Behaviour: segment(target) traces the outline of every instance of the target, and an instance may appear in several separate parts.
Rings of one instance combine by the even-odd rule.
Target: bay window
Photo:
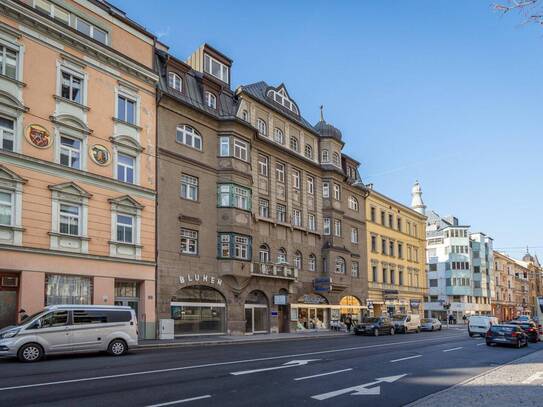
[[[251,260],[251,237],[232,233],[219,233],[218,240],[218,245],[219,251],[218,256],[221,258],[230,258],[242,260]]]
[[[218,207],[229,207],[236,208],[244,210],[251,210],[251,189],[243,187],[233,184],[219,184],[218,187]]]

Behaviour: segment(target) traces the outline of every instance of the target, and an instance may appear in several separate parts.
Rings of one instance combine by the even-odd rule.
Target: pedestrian
[[[19,312],[19,321],[22,322],[29,317],[25,310],[23,309],[22,308]]]
[[[452,314],[450,314],[449,317],[449,324],[453,324],[454,318]]]
[[[464,325],[465,325],[467,320],[467,316],[464,314],[462,318],[463,320]]]
[[[344,321],[345,324],[347,328],[347,331],[350,332],[351,327],[352,323],[352,319],[351,314],[348,314]]]

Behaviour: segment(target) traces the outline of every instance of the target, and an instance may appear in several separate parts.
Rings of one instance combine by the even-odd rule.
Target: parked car
[[[434,318],[426,318],[421,320],[421,329],[427,331],[431,331],[442,330],[442,324],[438,319]]]
[[[468,333],[471,338],[475,335],[485,336],[486,332],[490,329],[491,326],[500,323],[496,317],[489,316],[485,316],[476,315],[469,317],[468,328]]]
[[[533,322],[532,318],[528,315],[520,315],[515,319],[516,321],[527,322]]]
[[[0,332],[0,356],[13,356],[24,362],[35,362],[50,354],[88,352],[107,351],[110,355],[119,356],[125,354],[130,347],[137,346],[138,342],[137,319],[134,310],[129,307],[121,306],[64,305],[56,305],[47,307],[42,311],[27,318],[18,325],[4,328]]]
[[[487,346],[491,346],[493,344],[505,344],[512,345],[518,348],[528,345],[528,337],[521,327],[517,325],[501,324],[497,324],[490,327],[485,336]]]
[[[378,317],[374,317],[366,318],[363,322],[355,326],[354,333],[357,335],[369,335],[378,336],[382,334],[387,334],[394,335],[395,333],[394,325],[390,318],[386,316],[382,316]]]
[[[540,337],[536,323],[530,321],[526,321],[512,320],[514,321],[507,322],[507,324],[520,326],[526,334],[527,335],[530,342],[536,343],[539,341]]]
[[[407,333],[411,331],[419,333],[421,330],[421,322],[420,315],[416,314],[400,314],[392,316],[392,319],[396,333]]]

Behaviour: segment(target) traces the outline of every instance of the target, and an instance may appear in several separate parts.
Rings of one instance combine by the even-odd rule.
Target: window
[[[79,169],[81,168],[81,162],[80,158],[81,154],[81,141],[76,139],[69,138],[61,135],[60,140],[60,164],[69,167]]]
[[[336,259],[335,268],[335,272],[339,274],[345,274],[345,267],[346,269],[345,260],[341,257],[337,257]]]
[[[386,250],[387,248],[386,241],[385,239],[381,239],[381,242],[382,254],[386,255],[387,254],[387,250]]]
[[[228,258],[231,256],[230,247],[230,235],[225,234],[221,234],[220,237],[220,252],[219,256],[221,257]]]
[[[270,251],[268,246],[264,244],[260,246],[259,251],[259,261],[262,263],[269,263],[270,261]]]
[[[388,226],[391,228],[393,228],[393,216],[394,215],[390,214],[388,216]]]
[[[341,220],[336,220],[338,219],[334,220],[334,235],[338,237],[341,237],[342,233]]]
[[[265,218],[269,218],[269,201],[265,199],[261,198],[259,200],[259,216]]]
[[[305,146],[304,153],[306,158],[312,159],[313,157],[313,149],[311,145],[307,144]]]
[[[299,270],[303,269],[302,268],[302,255],[298,250],[295,254],[294,259],[294,267]]]
[[[290,137],[290,148],[294,151],[298,152],[299,145],[298,140],[296,137]]]
[[[230,156],[230,138],[226,136],[222,136],[220,137],[219,146],[219,155],[222,157],[226,157]]]
[[[276,178],[278,182],[283,183],[284,183],[285,179],[285,165],[281,163],[276,163]]]
[[[436,279],[429,279],[429,287],[438,287],[438,280]]]
[[[169,71],[168,76],[168,86],[171,88],[180,92],[182,91],[182,80],[180,76],[175,73]]]
[[[196,201],[198,200],[198,178],[189,175],[183,174],[181,177],[181,197],[185,199]]]
[[[129,156],[124,154],[118,154],[117,159],[117,180],[124,182],[134,184],[134,175],[135,161],[134,157]]]
[[[198,252],[198,231],[182,228],[181,229],[181,253],[184,254],[196,255]]]
[[[284,144],[284,135],[282,130],[278,128],[275,128],[274,131],[274,141],[281,144]]]
[[[298,110],[295,105],[288,97],[285,90],[284,89],[280,89],[279,91],[272,90],[268,91],[267,96],[271,98],[276,102],[280,104],[289,110],[296,114],[298,114]]]
[[[370,218],[372,222],[376,222],[376,209],[373,207],[371,207],[370,210]]]
[[[336,152],[333,153],[333,159],[332,157],[333,163],[334,165],[339,166],[340,166],[340,157],[338,153]]]
[[[198,150],[202,150],[202,139],[200,135],[193,127],[186,125],[177,126],[176,133],[176,141],[180,143],[196,149]]]
[[[64,98],[81,104],[83,100],[82,97],[83,81],[82,77],[73,74],[65,71],[61,71],[61,96]]]
[[[295,226],[302,226],[302,224],[301,219],[302,219],[301,215],[301,211],[297,209],[293,209],[292,214],[292,224]]]
[[[0,116],[0,149],[5,149],[13,152],[14,148],[15,121],[11,119],[4,117]]]
[[[12,225],[13,219],[13,194],[5,191],[0,191],[0,225]]]
[[[358,229],[356,228],[351,228],[351,242],[353,243],[357,243],[359,242]]]
[[[334,184],[334,199],[337,200],[341,200],[341,192],[340,185],[338,184]]]
[[[133,227],[134,219],[132,215],[117,214],[116,219],[116,225],[117,241],[125,243],[133,243]]]
[[[314,254],[310,254],[308,258],[308,267],[309,271],[316,271],[316,257]]]
[[[359,277],[359,264],[357,261],[353,261],[351,264],[351,273],[352,277],[357,278]]]
[[[389,254],[390,256],[394,256],[394,243],[393,241],[389,241]]]
[[[390,269],[390,284],[395,284],[395,271],[394,269]]]
[[[247,143],[237,139],[234,139],[234,157],[235,157],[241,160],[246,161],[248,160],[248,147]]]
[[[400,286],[404,284],[403,271],[404,270],[399,269],[399,284]]]
[[[292,172],[292,174],[293,188],[299,190],[301,185],[300,184],[300,171],[294,169]]]
[[[17,56],[18,56],[17,52],[13,50],[2,45],[0,45],[0,73],[12,79],[17,79]]]
[[[51,17],[61,21],[69,25],[70,23],[70,14],[65,10],[61,8],[57,5],[50,2],[46,0],[34,0],[34,7],[39,10],[45,13]]]
[[[212,93],[208,91],[205,91],[205,102],[207,106],[213,109],[216,109],[217,105],[217,100],[216,96]]]
[[[244,236],[237,236],[237,234],[234,238],[235,240],[235,244],[234,257],[240,259],[247,260],[250,258],[249,251],[249,238]]]
[[[324,218],[323,221],[323,231],[324,235],[330,235],[331,233],[331,222],[330,218]]]
[[[397,220],[397,230],[401,232],[402,230],[402,221],[400,217],[398,217]]]
[[[377,282],[378,281],[378,277],[377,266],[373,265],[371,266],[372,272],[372,280],[373,282]]]
[[[278,251],[277,259],[277,263],[282,264],[288,263],[287,262],[288,258],[287,257],[287,253],[285,249],[284,248],[280,248]]]
[[[46,274],[46,294],[46,305],[65,304],[91,304],[92,300],[92,279],[89,277],[62,275]]]
[[[243,110],[242,113],[242,119],[247,122],[249,122],[249,114],[247,110]]]
[[[359,205],[358,201],[354,196],[350,196],[349,199],[349,208],[355,211],[358,211],[359,209]]]
[[[80,214],[81,210],[80,206],[68,204],[61,203],[59,209],[59,229],[60,233],[69,235],[78,236],[80,228]]]
[[[373,252],[377,252],[377,237],[373,235],[371,237],[371,251]]]
[[[231,207],[240,209],[245,210],[251,210],[251,190],[234,184],[220,184],[218,187],[218,207]]]
[[[131,124],[136,124],[136,101],[122,95],[118,95],[118,100],[117,109],[118,107],[117,115],[117,119],[124,121]]]
[[[403,245],[402,243],[398,243],[397,248],[398,254],[398,258],[403,259]]]
[[[323,198],[329,198],[330,194],[330,186],[329,182],[323,182]]]
[[[323,149],[321,154],[322,156],[322,162],[324,163],[328,163],[329,161],[329,151],[325,149]]]
[[[268,175],[268,158],[265,156],[259,155],[258,159],[258,163],[259,175],[267,177]]]
[[[316,222],[315,215],[311,214],[308,214],[308,229],[311,231],[316,231]]]
[[[384,211],[381,211],[381,225],[386,226],[386,215]]]
[[[307,193],[313,195],[314,193],[314,178],[310,176],[308,176],[307,179]]]
[[[107,44],[107,33],[103,30],[100,29],[77,16],[76,25],[76,30],[102,43]]]
[[[281,204],[277,204],[276,213],[277,218],[277,222],[287,223],[286,222],[286,206]]]
[[[384,266],[383,265],[382,272],[382,279],[383,283],[388,283],[388,269]]]
[[[267,136],[267,126],[265,121],[260,118],[258,118],[257,121],[257,126],[258,132],[260,135]]]
[[[229,67],[212,57],[207,54],[204,54],[204,72],[208,73],[222,81],[228,84],[229,82]]]

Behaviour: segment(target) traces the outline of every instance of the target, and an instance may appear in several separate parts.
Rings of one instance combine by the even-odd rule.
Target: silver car
[[[438,319],[434,318],[426,318],[421,320],[421,329],[427,331],[434,331],[439,330],[439,332],[442,328],[442,324]]]
[[[119,356],[125,354],[130,347],[137,346],[138,342],[138,335],[137,320],[134,310],[129,307],[119,306],[66,305],[56,305],[47,307],[42,311],[24,319],[20,324],[0,329],[0,356],[8,356],[17,357],[24,362],[33,362],[42,359],[45,355],[52,354],[107,351],[111,355]]]

